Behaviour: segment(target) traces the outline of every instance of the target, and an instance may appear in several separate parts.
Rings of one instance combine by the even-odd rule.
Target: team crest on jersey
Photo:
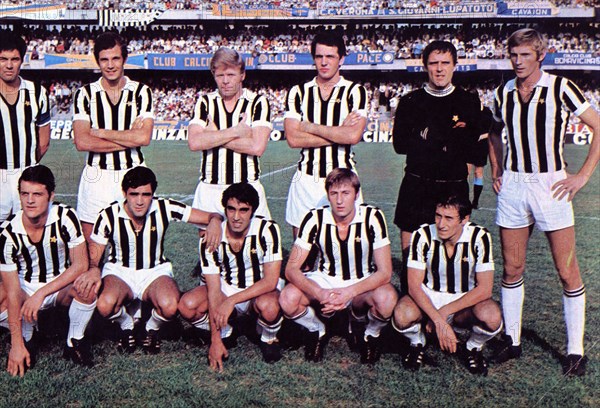
[[[360,243],[361,241],[361,239],[358,235],[355,239],[356,244],[357,243]]]
[[[53,236],[52,237],[51,236],[49,240],[51,243],[55,243],[57,242],[57,238]]]

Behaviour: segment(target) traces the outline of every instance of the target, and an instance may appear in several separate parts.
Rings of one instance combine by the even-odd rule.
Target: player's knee
[[[257,299],[256,303],[256,307],[261,318],[267,322],[271,322],[277,319],[280,314],[281,308],[279,304],[277,296],[262,296]]]
[[[284,313],[289,314],[294,312],[298,308],[302,294],[299,289],[292,285],[287,285],[282,291],[279,297],[279,304]]]
[[[389,317],[393,311],[395,307],[398,300],[398,296],[396,291],[392,285],[385,285],[378,288],[374,291],[373,298],[374,306],[380,315],[384,317]]]
[[[405,329],[411,326],[420,320],[421,316],[419,310],[406,300],[407,296],[405,296],[398,302],[394,309],[393,314],[393,318],[395,327],[399,329]]]
[[[567,265],[557,268],[560,280],[564,288],[575,289],[581,287],[582,281],[580,271],[576,261],[571,265]]]
[[[502,317],[499,305],[492,299],[489,299],[479,303],[473,307],[473,313],[476,319],[482,323],[486,326],[488,330],[496,330],[500,326],[502,321]]]
[[[193,318],[198,308],[199,303],[194,297],[189,294],[184,294],[181,298],[178,304],[178,310],[183,318],[189,320]]]
[[[171,319],[177,314],[178,308],[179,299],[175,296],[166,296],[159,299],[158,303],[157,308],[161,316],[167,319]]]
[[[78,301],[77,302],[85,304],[92,304],[97,298],[96,294],[92,292],[87,295],[88,296],[83,296],[83,294],[77,293],[74,294],[74,299]]]
[[[116,296],[112,294],[108,293],[104,293],[98,298],[96,307],[99,314],[104,317],[109,317],[115,314],[117,310],[120,305]]]

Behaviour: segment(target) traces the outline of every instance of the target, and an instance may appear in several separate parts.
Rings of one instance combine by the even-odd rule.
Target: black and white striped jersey
[[[48,94],[45,88],[30,81],[20,78],[20,85],[16,102],[12,105],[8,103],[4,97],[0,94],[0,134],[2,138],[0,142],[0,169],[10,170],[27,167],[38,163],[36,153],[38,142],[38,127],[49,125],[50,117]]]
[[[69,206],[58,203],[51,203],[43,234],[41,240],[36,243],[32,242],[28,236],[22,221],[23,212],[19,211],[6,222],[0,236],[0,271],[5,272],[17,271],[21,280],[32,283],[49,283],[66,270],[71,265],[69,250],[85,242],[80,223],[75,211]]]
[[[316,78],[302,85],[293,86],[287,96],[287,102],[285,118],[295,119],[300,121],[304,120],[317,124],[328,126],[341,126],[344,120],[351,112],[356,111],[363,117],[367,116],[368,103],[366,90],[363,86],[340,77],[328,100],[322,100]],[[314,148],[305,148],[301,150],[298,168],[303,174],[314,175],[323,178],[334,168],[355,168],[354,153],[351,145],[331,144],[333,145]]]
[[[263,264],[282,261],[281,237],[279,228],[275,221],[266,219],[261,216],[254,216],[251,220],[248,232],[244,240],[242,249],[238,252],[233,251],[226,235],[227,220],[222,223],[223,232],[221,242],[217,251],[211,253],[207,251],[206,244],[202,239],[200,242],[200,265],[202,275],[217,274],[229,285],[242,289],[248,288],[260,280],[263,276]]]
[[[542,76],[534,88],[533,94],[527,103],[520,98],[516,85],[516,78],[495,89],[495,110],[494,117],[497,122],[504,122],[507,132],[507,149],[504,161],[504,168],[515,172],[534,173],[542,173],[559,171],[565,168],[563,153],[564,140],[570,112],[578,116],[591,106],[586,100],[579,88],[569,79],[542,72]]]
[[[232,112],[228,112],[221,96],[217,90],[201,97],[196,104],[190,125],[196,124],[205,127],[212,121],[218,130],[228,129],[239,124],[245,112],[249,127],[266,127],[272,130],[270,106],[266,97],[255,93],[247,89],[244,89]],[[259,156],[236,152],[223,146],[201,151],[202,160],[200,170],[200,180],[210,184],[230,184],[244,182],[255,181],[259,179],[260,171]]]
[[[112,103],[102,85],[101,80],[88,84],[77,90],[74,97],[74,112],[73,121],[80,120],[90,122],[91,129],[124,130],[129,130],[137,117],[148,118],[153,118],[153,110],[152,93],[149,87],[126,77],[126,84],[122,90],[120,98],[117,104]],[[91,152],[87,153],[86,163],[91,166],[97,166],[101,169],[118,170],[124,170],[145,162],[140,146],[107,153]]]
[[[447,253],[442,240],[438,238],[436,224],[424,224],[412,234],[407,267],[425,271],[424,285],[437,292],[454,293],[465,293],[473,289],[476,285],[475,274],[479,272],[494,271],[491,234],[483,227],[469,222],[463,227],[463,231],[455,246],[454,254],[450,257]]]
[[[345,240],[340,239],[337,226],[329,206],[311,210],[305,217],[301,224],[297,238],[294,244],[305,250],[309,251],[313,245],[317,245],[320,255],[318,270],[322,273],[345,280],[363,279],[376,271],[373,255],[375,250],[390,244],[386,221],[383,213],[379,208],[366,204],[361,204],[356,206],[355,218],[350,223],[348,234]]]
[[[108,256],[108,261],[125,267],[138,270],[153,268],[168,261],[164,254],[164,237],[170,222],[175,221],[187,222],[191,213],[191,207],[174,200],[154,197],[149,209],[141,231],[136,232],[132,221],[124,208],[125,202],[115,202],[100,212],[94,226],[91,239],[101,245],[110,245]]]

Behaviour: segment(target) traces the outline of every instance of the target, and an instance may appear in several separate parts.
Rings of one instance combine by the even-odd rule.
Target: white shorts
[[[0,169],[0,224],[7,219],[10,215],[15,213],[21,209],[18,188],[18,181],[24,169],[18,169],[9,170]]]
[[[313,271],[305,274],[306,278],[311,280],[324,289],[329,289],[344,288],[352,285],[361,281],[362,280],[356,279],[344,280],[339,277],[333,277],[319,271]],[[344,306],[348,307],[351,303],[353,299],[352,299]]]
[[[459,299],[464,296],[468,292],[462,293],[453,293],[441,292],[435,291],[431,289],[424,284],[422,284],[422,288],[425,293],[431,301],[434,307],[438,310],[446,305],[455,301]],[[454,314],[448,315],[448,323],[452,323],[453,318]]]
[[[30,297],[38,290],[49,283],[36,283],[28,282],[24,280],[20,280],[21,287],[26,294]],[[39,310],[43,310],[55,307],[58,295],[58,291],[54,293],[45,297]]]
[[[574,225],[574,219],[572,203],[568,201],[566,197],[561,200],[554,198],[551,188],[555,183],[566,178],[565,170],[559,172],[530,174],[513,172],[506,170],[502,177],[502,186],[498,198],[498,205],[496,219],[497,225],[506,228],[523,228],[534,224],[542,231],[555,231]]]
[[[299,228],[304,218],[312,209],[324,206],[329,204],[325,187],[325,178],[320,178],[317,176],[311,176],[303,173],[297,170],[291,182],[288,194],[286,209],[286,222],[294,227]],[[363,203],[362,190],[359,193],[358,203]]]
[[[167,262],[150,269],[142,269],[138,270],[121,266],[113,263],[106,263],[103,268],[102,277],[103,278],[109,275],[114,275],[126,283],[133,293],[133,299],[138,299],[142,300],[143,294],[150,284],[162,276],[167,276],[173,278],[172,264]]]
[[[131,169],[123,170],[103,170],[96,166],[90,166],[86,164],[82,172],[79,186],[77,204],[77,212],[81,222],[94,224],[100,211],[107,207],[114,201],[122,201],[124,197],[121,184],[124,176]]]
[[[221,291],[228,297],[232,296],[247,289],[243,289],[230,285],[221,278]],[[239,303],[235,305],[235,308],[239,314],[247,315],[250,311],[251,302],[255,299],[251,299],[244,302]],[[285,283],[283,279],[280,278],[277,285],[276,289],[280,291],[283,289]]]
[[[211,184],[200,181],[196,189],[193,202],[191,207],[208,212],[217,212],[224,215],[225,211],[221,203],[223,192],[231,185],[225,184]],[[260,181],[248,182],[255,188],[259,196],[259,206],[256,211],[256,215],[264,216],[267,219],[271,219],[271,215],[268,206],[265,190]]]

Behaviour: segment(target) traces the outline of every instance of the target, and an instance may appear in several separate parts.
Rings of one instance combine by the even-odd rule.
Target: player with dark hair
[[[335,168],[348,168],[355,170],[354,154],[351,147],[360,141],[367,122],[367,93],[363,86],[344,79],[339,73],[346,54],[346,48],[342,36],[336,33],[326,31],[316,35],[311,44],[311,51],[317,72],[315,79],[304,84],[294,86],[288,93],[284,124],[286,139],[291,148],[302,148],[297,171],[292,180],[289,191],[286,209],[286,221],[292,226],[295,238],[305,215],[312,209],[327,203],[324,188],[325,179],[328,173]]]
[[[474,374],[487,375],[487,363],[482,352],[484,344],[499,333],[502,327],[502,319],[499,306],[491,299],[494,267],[491,236],[486,229],[470,222],[471,203],[464,197],[452,196],[438,200],[435,212],[435,224],[423,225],[412,234],[408,258],[408,294],[400,299],[394,311],[393,327],[410,340],[410,351],[403,359],[404,367],[416,370],[423,364],[426,341],[423,329],[435,332],[441,349],[454,354],[457,350],[457,339],[453,326],[470,329],[471,335],[464,348],[464,355],[467,368]]]
[[[125,307],[134,300],[149,301],[154,308],[145,326],[145,336],[142,346],[147,353],[158,353],[160,349],[159,328],[176,316],[180,293],[173,276],[172,265],[164,255],[164,236],[171,221],[178,221],[199,224],[209,224],[206,238],[211,248],[215,249],[220,233],[221,216],[216,213],[210,214],[196,209],[174,200],[154,197],[157,183],[155,174],[147,167],[137,166],[127,172],[122,179],[122,192],[126,201],[115,202],[100,212],[94,225],[89,246],[90,258],[90,269],[78,282],[77,289],[83,293],[99,293],[97,307],[99,314],[119,324],[121,331],[119,347],[122,351],[132,352],[136,346],[133,332],[134,318]],[[100,266],[107,245],[110,250],[101,271]]]
[[[0,284],[0,325],[10,329],[11,341],[7,371],[13,376],[22,375],[34,362],[36,349],[33,338],[39,311],[58,306],[69,306],[69,327],[64,355],[78,364],[92,366],[92,357],[88,342],[84,338],[84,332],[96,306],[94,293],[83,295],[75,290],[77,280],[88,267],[87,249],[79,221],[73,209],[68,206],[54,202],[55,179],[50,169],[42,164],[24,169],[19,181],[19,192],[22,209],[8,219],[0,235],[0,270],[2,280]]]
[[[489,126],[483,131],[481,127],[482,108],[478,96],[456,87],[452,84],[453,73],[457,64],[457,51],[451,43],[444,41],[432,41],[423,52],[423,64],[429,79],[425,86],[402,97],[396,111],[393,133],[393,145],[396,153],[406,155],[405,175],[400,187],[394,222],[400,228],[403,259],[403,268],[400,274],[401,291],[407,293],[406,262],[412,233],[423,224],[431,224],[434,220],[436,202],[440,197],[455,195],[469,199],[469,190],[467,168],[469,157],[481,134],[487,132]]]
[[[50,142],[50,117],[48,96],[45,88],[20,77],[20,73],[26,50],[25,41],[19,36],[9,31],[3,31],[0,36],[0,133],[2,137],[0,144],[0,188],[2,192],[0,196],[0,225],[10,214],[20,210],[20,201],[18,191],[18,180],[23,170],[38,163],[46,152]]]
[[[74,142],[78,150],[87,152],[86,163],[82,173],[78,194],[77,210],[88,242],[98,213],[112,202],[122,197],[120,182],[129,169],[144,163],[141,147],[150,143],[154,121],[153,117],[152,94],[150,88],[125,76],[124,69],[127,58],[127,42],[116,33],[108,32],[98,36],[94,44],[94,54],[101,73],[101,78],[95,82],[85,85],[75,93],[73,122]]]
[[[277,361],[282,357],[277,335],[283,321],[278,301],[283,281],[279,278],[282,259],[280,230],[276,223],[256,214],[256,210],[259,206],[259,195],[250,183],[234,183],[223,192],[222,203],[225,209],[225,220],[222,226],[223,231],[218,250],[213,253],[202,239],[200,243],[200,268],[202,279],[206,282],[183,295],[179,304],[179,311],[184,318],[191,322],[194,327],[205,332],[210,331],[211,344],[207,355],[211,369],[222,371],[223,359],[228,356],[227,346],[233,341],[232,327],[228,322],[235,312],[239,315],[253,313],[258,315],[257,328],[261,337],[259,345],[265,361],[269,363]]]
[[[495,96],[495,120],[506,127],[507,139],[505,159],[499,131],[490,134],[490,159],[495,192],[499,195],[496,222],[499,226],[504,262],[501,293],[505,330],[505,343],[494,358],[498,363],[521,356],[520,342],[524,293],[524,274],[528,242],[535,225],[547,235],[553,259],[563,287],[563,303],[567,332],[567,355],[563,366],[564,374],[584,376],[587,358],[584,354],[585,300],[585,289],[577,261],[573,209],[571,201],[579,190],[584,187],[592,175],[600,158],[600,117],[573,81],[541,71],[541,65],[546,53],[546,41],[540,33],[532,29],[522,29],[513,33],[508,39],[508,51],[516,77],[496,89]],[[581,168],[574,174],[567,173],[563,153],[563,148],[569,113],[574,114],[592,130],[590,150]]]
[[[303,220],[286,267],[286,277],[289,281],[281,293],[280,302],[285,316],[307,329],[305,356],[306,361],[318,362],[322,360],[328,336],[326,326],[316,313],[315,308],[319,308],[321,316],[330,317],[337,311],[348,309],[353,335],[362,334],[357,340],[361,350],[361,363],[374,364],[379,360],[381,351],[380,333],[390,320],[397,298],[396,290],[390,283],[392,271],[390,244],[384,215],[378,208],[365,204],[358,204],[360,185],[357,175],[351,169],[337,168],[328,175],[325,182],[326,190],[330,205],[311,210]],[[303,265],[314,245],[321,256],[316,271],[303,273]]]

